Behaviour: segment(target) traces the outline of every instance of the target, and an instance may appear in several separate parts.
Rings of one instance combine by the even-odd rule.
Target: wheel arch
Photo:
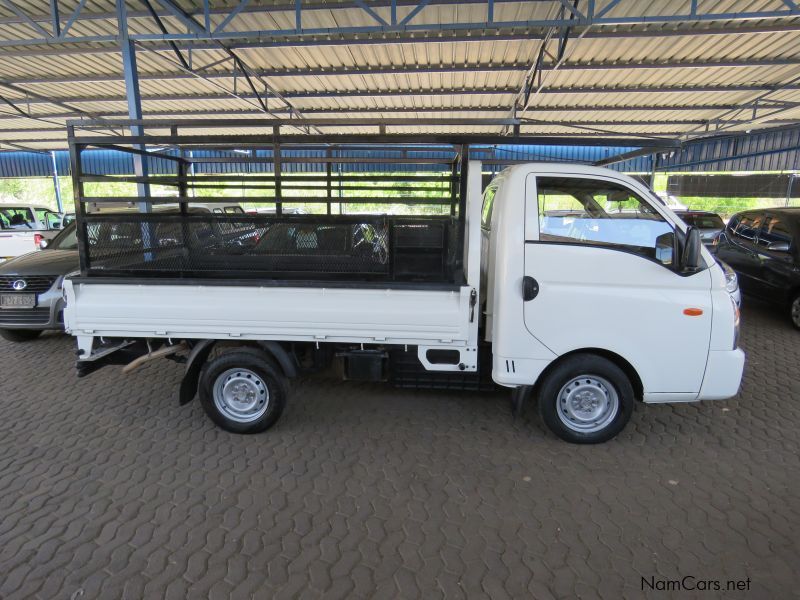
[[[542,372],[539,376],[533,388],[534,394],[537,394],[541,384],[554,369],[564,361],[573,356],[580,354],[590,354],[602,357],[610,361],[622,370],[629,380],[633,389],[635,398],[641,401],[644,393],[643,383],[639,374],[633,365],[626,359],[622,356],[612,351],[606,349],[589,347],[591,348],[584,348],[576,349],[561,355],[550,363]]]
[[[179,397],[180,406],[188,403],[196,396],[201,372],[203,367],[208,360],[216,346],[223,345],[229,348],[251,347],[260,349],[273,358],[285,376],[290,379],[298,376],[297,363],[293,355],[277,341],[248,341],[231,345],[227,340],[201,339],[193,346],[187,359],[185,372],[180,386]]]

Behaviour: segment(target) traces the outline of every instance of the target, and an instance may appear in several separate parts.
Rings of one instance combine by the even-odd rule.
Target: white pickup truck
[[[180,401],[186,404],[198,391],[203,408],[218,425],[238,433],[265,431],[277,421],[288,398],[288,380],[338,357],[346,377],[455,388],[482,387],[485,380],[510,389],[517,410],[528,396],[536,397],[542,418],[555,434],[573,443],[598,443],[616,436],[630,419],[635,401],[654,403],[726,399],[738,393],[745,357],[738,344],[739,313],[722,270],[692,231],[639,182],[611,170],[577,165],[523,164],[506,169],[481,192],[481,163],[469,161],[461,234],[455,229],[455,244],[463,244],[463,268],[448,283],[418,279],[370,280],[362,276],[369,267],[401,275],[408,264],[442,267],[423,247],[438,235],[436,220],[414,222],[384,215],[386,237],[378,221],[366,227],[346,215],[245,216],[261,226],[253,244],[229,253],[213,243],[211,226],[185,233],[195,220],[154,225],[151,218],[148,235],[159,236],[158,227],[173,227],[164,237],[171,245],[184,227],[184,241],[163,257],[151,248],[139,254],[141,265],[134,270],[120,253],[94,272],[85,257],[82,276],[64,282],[66,329],[77,338],[79,374],[87,374],[106,363],[128,363],[128,371],[153,358],[170,355],[187,363]],[[348,279],[295,277],[301,264],[342,274],[357,255],[361,270]],[[288,275],[247,279],[231,275],[243,264],[267,265]],[[100,243],[88,238],[81,252],[91,254]],[[100,221],[88,223],[86,231],[118,224]],[[181,276],[168,275],[180,262]]]
[[[31,205],[0,205],[0,261],[38,250],[46,246],[47,242],[56,236],[62,227],[62,215],[46,207]]]

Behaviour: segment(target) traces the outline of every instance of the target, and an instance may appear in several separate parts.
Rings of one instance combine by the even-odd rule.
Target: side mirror
[[[674,262],[676,254],[676,240],[674,232],[671,231],[660,235],[656,238],[655,243],[656,260],[666,266],[671,266]]]
[[[683,247],[680,257],[679,270],[684,273],[693,273],[700,270],[702,262],[701,251],[702,243],[699,229],[690,226],[687,230]]]
[[[767,250],[775,252],[785,252],[783,253],[789,252],[790,246],[789,242],[781,241],[776,242],[772,242],[767,245]]]

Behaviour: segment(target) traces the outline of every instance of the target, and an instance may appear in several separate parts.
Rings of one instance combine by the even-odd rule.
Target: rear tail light
[[[46,248],[49,242],[40,234],[35,232],[34,237],[34,243],[37,248],[42,249]]]

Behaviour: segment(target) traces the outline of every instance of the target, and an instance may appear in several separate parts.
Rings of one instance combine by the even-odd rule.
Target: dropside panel
[[[66,281],[67,306],[65,316],[67,329],[71,334],[112,337],[165,337],[193,339],[264,339],[303,341],[438,345],[466,345],[469,338],[472,288],[465,286],[452,291],[346,288],[237,286],[99,283],[80,283]]]

